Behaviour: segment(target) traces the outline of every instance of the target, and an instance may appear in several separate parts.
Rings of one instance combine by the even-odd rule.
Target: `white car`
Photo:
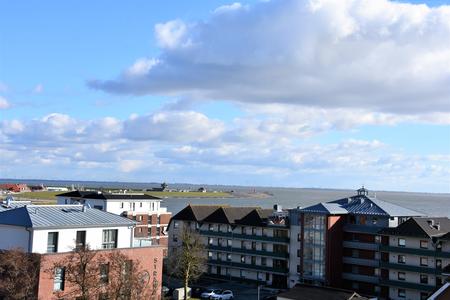
[[[230,300],[234,298],[233,292],[229,290],[225,290],[219,293],[215,293],[211,298],[211,299],[216,300]]]
[[[208,289],[201,294],[201,299],[213,299],[212,297],[217,294],[223,293],[222,292],[222,290],[218,289]]]

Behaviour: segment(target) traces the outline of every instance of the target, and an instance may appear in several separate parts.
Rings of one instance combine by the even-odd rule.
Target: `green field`
[[[218,198],[229,197],[232,195],[227,192],[168,192],[146,192],[144,193],[155,197],[166,198],[188,198],[193,197],[200,198],[198,197]],[[56,200],[55,195],[63,193],[64,192],[53,192],[43,191],[41,192],[26,192],[14,195],[17,198],[21,198],[43,200]]]

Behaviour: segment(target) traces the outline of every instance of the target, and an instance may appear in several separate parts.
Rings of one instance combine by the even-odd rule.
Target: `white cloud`
[[[450,47],[447,42],[450,38],[450,6],[433,7],[380,0],[325,0],[321,1],[278,0],[258,3],[245,9],[240,8],[239,4],[220,9],[221,13],[213,13],[208,20],[188,25],[179,19],[155,26],[155,31],[163,51],[158,59],[160,63],[141,76],[132,78],[120,77],[116,80],[89,82],[92,87],[115,93],[175,95],[199,99],[215,99],[237,101],[245,103],[284,103],[325,108],[348,108],[387,113],[417,115],[450,112]]]
[[[7,109],[11,106],[10,105],[9,101],[5,98],[1,96],[0,97],[0,110],[3,109]]]
[[[137,160],[123,160],[119,162],[119,168],[122,172],[126,172],[126,173],[134,171],[142,167],[143,165],[143,163],[141,161]]]
[[[156,59],[148,59],[142,58],[144,59],[139,59],[126,71],[126,75],[131,76],[139,76],[144,75],[150,71],[152,67],[153,67],[159,63],[160,62]]]

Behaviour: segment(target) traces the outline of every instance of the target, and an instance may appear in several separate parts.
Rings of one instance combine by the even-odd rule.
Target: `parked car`
[[[219,289],[215,289],[209,288],[211,289],[208,289],[201,294],[201,298],[204,299],[213,299],[212,296],[213,296],[222,292],[223,291]]]
[[[233,292],[229,290],[225,290],[219,293],[215,293],[215,294],[211,296],[211,299],[216,300],[230,300],[234,298]]]

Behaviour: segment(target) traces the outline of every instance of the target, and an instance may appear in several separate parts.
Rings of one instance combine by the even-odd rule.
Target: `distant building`
[[[150,191],[163,192],[168,190],[168,184],[164,182],[164,184],[163,182],[159,188],[153,188],[146,191]]]
[[[202,192],[203,193],[207,192],[206,188],[202,187],[201,186],[198,190],[198,192]]]
[[[54,267],[53,263],[61,260],[71,252],[75,246],[82,247],[89,245],[91,249],[107,254],[112,251],[120,251],[133,260],[137,260],[150,276],[149,280],[161,282],[162,276],[162,270],[163,248],[159,246],[135,248],[133,244],[133,232],[136,222],[114,214],[80,205],[29,205],[6,210],[0,213],[0,249],[5,250],[16,248],[21,248],[30,253],[41,254],[39,280],[39,285],[36,298],[43,299],[56,299],[57,293],[62,290],[70,290],[70,286],[65,281],[64,266],[55,268],[54,273],[50,274],[48,270]],[[159,288],[156,296],[160,296]],[[75,299],[77,295],[73,295]]]
[[[387,242],[380,247],[381,252],[382,284],[389,287],[389,299],[428,299],[431,293],[441,287],[445,284],[445,280],[450,270],[450,220],[447,218],[435,218],[425,217],[423,218],[411,218],[397,227],[385,229],[380,233],[386,238]]]
[[[172,249],[180,246],[182,242],[180,238],[183,228],[190,228],[199,232],[208,251],[208,275],[223,279],[236,279],[240,281],[247,281],[277,287],[287,287],[287,281],[289,270],[289,223],[287,211],[283,211],[280,206],[276,206],[272,209],[263,209],[256,207],[237,207],[219,206],[189,205],[173,217],[169,226],[169,256]]]
[[[117,194],[98,192],[76,191],[69,192],[57,195],[57,204],[72,204],[76,203],[89,205],[94,208],[106,211],[132,219],[138,222],[134,232],[135,242],[141,245],[159,245],[168,246],[168,241],[167,228],[172,214],[164,207],[161,207],[161,198],[143,194]]]
[[[9,184],[0,184],[0,190],[3,190],[15,193],[24,192],[29,192],[30,190],[30,188],[25,184],[20,183],[18,184],[11,184],[7,183]]]
[[[69,191],[69,188],[65,187],[49,186],[50,187],[46,187],[47,191],[56,192],[62,192]]]

